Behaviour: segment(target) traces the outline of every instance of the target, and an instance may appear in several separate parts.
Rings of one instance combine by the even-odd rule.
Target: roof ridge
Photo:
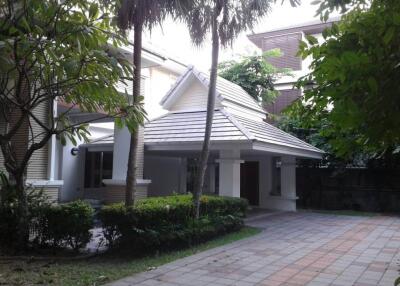
[[[235,125],[247,138],[247,139],[251,140],[255,140],[255,136],[246,128],[239,122],[235,119],[233,114],[231,114],[226,110],[223,107],[220,111],[231,121],[231,123]]]
[[[164,105],[167,100],[168,100],[171,95],[185,78],[187,77],[189,73],[193,71],[194,67],[192,66],[188,66],[187,70],[177,79],[173,85],[164,96],[161,100],[160,103],[160,105]]]

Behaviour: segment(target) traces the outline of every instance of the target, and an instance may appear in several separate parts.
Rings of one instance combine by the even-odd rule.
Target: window
[[[85,161],[85,177],[84,184],[85,188],[98,188],[103,186],[103,179],[112,179],[113,158],[113,154],[111,151],[105,152],[100,152],[96,151],[96,152],[87,151]]]

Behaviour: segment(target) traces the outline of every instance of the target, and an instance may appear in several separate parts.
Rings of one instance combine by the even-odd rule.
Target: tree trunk
[[[24,251],[26,248],[29,241],[29,233],[28,212],[28,208],[26,195],[25,184],[25,175],[18,174],[14,177],[15,181],[15,185],[17,198],[18,202],[17,211],[18,213],[17,218],[18,216],[17,234],[16,249],[19,251]]]
[[[129,150],[128,164],[126,180],[126,193],[125,204],[127,207],[134,205],[134,200],[136,180],[136,173],[137,155],[139,132],[139,126],[131,133],[130,147]],[[140,99],[141,71],[141,59],[142,41],[142,37],[143,23],[139,23],[134,25],[134,39],[133,62],[134,67],[133,78],[133,104],[138,104]]]
[[[219,46],[218,23],[217,18],[220,13],[214,13],[216,14],[213,19],[212,32],[212,62],[210,76],[208,95],[207,108],[206,120],[205,133],[199,165],[198,172],[194,189],[193,199],[194,203],[195,213],[195,217],[199,219],[200,213],[200,198],[202,194],[209,153],[210,140],[212,128],[215,104],[216,88],[217,74],[217,70],[219,54]]]

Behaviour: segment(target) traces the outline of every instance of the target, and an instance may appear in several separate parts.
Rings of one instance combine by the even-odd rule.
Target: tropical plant
[[[273,0],[198,0],[194,8],[188,12],[187,19],[190,35],[194,44],[199,45],[203,42],[209,32],[211,32],[212,46],[212,60],[210,72],[205,132],[200,159],[198,176],[196,179],[193,198],[195,207],[195,216],[199,218],[200,202],[200,198],[202,193],[209,152],[211,134],[215,104],[217,73],[220,45],[227,46],[232,43],[239,33],[251,29],[258,20],[270,11]],[[294,0],[290,0],[292,5],[296,5],[300,1]]]
[[[274,49],[265,52],[261,55],[244,56],[239,60],[234,60],[221,63],[218,68],[219,70],[219,75],[224,78],[239,85],[251,96],[256,100],[267,104],[273,102],[279,93],[274,87],[274,82],[282,76],[285,75],[289,75],[290,70],[288,69],[277,68],[270,63],[269,64],[269,59],[279,57],[283,54],[279,49]]]
[[[192,1],[178,0],[120,0],[118,3],[118,10],[117,15],[118,25],[121,29],[125,30],[133,28],[134,33],[133,52],[133,63],[134,67],[133,76],[133,104],[139,104],[144,99],[140,96],[141,74],[141,62],[142,40],[142,34],[144,29],[150,29],[156,25],[162,23],[165,17],[169,15],[175,17],[185,14],[185,11],[188,11]],[[131,132],[130,148],[129,149],[127,174],[126,179],[126,187],[125,202],[126,206],[131,206],[134,202],[134,198],[136,179],[136,168],[140,129],[137,125]],[[139,124],[144,122],[138,122]]]
[[[68,137],[74,143],[76,138],[86,139],[88,132],[86,128],[89,121],[81,122],[73,122],[68,117],[78,109],[84,112],[97,112],[102,115],[98,119],[109,117],[124,117],[127,125],[134,126],[137,119],[143,117],[142,105],[128,105],[127,96],[119,92],[115,87],[118,82],[127,80],[131,72],[131,65],[120,53],[118,47],[128,42],[124,37],[116,34],[112,24],[111,7],[103,2],[72,0],[57,1],[49,0],[0,0],[0,64],[1,68],[0,89],[0,144],[5,168],[17,191],[18,214],[19,246],[24,247],[28,238],[27,227],[26,175],[28,163],[34,153],[45,146],[52,137],[57,136],[64,143]],[[63,105],[63,109],[56,111],[57,102]]]
[[[326,42],[319,44],[314,37],[307,37],[307,43],[302,43],[300,53],[304,57],[312,56],[311,70],[310,74],[300,79],[298,87],[304,88],[304,99],[305,105],[302,116],[304,123],[312,125],[313,121],[325,118],[329,123],[323,131],[324,135],[331,138],[330,142],[335,150],[336,155],[346,158],[352,155],[355,149],[362,149],[366,153],[375,156],[390,153],[398,153],[400,149],[400,133],[399,129],[400,119],[398,115],[400,103],[399,95],[400,89],[398,82],[400,74],[398,63],[400,59],[400,53],[398,48],[400,43],[400,2],[391,0],[374,0],[370,7],[364,10],[356,9],[345,15],[339,24],[333,24],[331,28],[322,32]],[[349,136],[335,136],[338,134],[346,134]]]

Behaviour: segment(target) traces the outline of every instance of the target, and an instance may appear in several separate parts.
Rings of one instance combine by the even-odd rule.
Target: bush
[[[4,252],[11,252],[16,246],[15,244],[18,239],[18,233],[17,229],[18,221],[17,211],[19,206],[15,187],[10,184],[5,174],[0,172],[0,249]],[[31,233],[35,233],[34,221],[38,218],[43,208],[49,206],[48,199],[44,194],[43,191],[31,188],[26,189],[27,214],[28,226]]]
[[[49,244],[53,247],[69,247],[75,250],[77,250],[85,246],[90,240],[92,236],[90,230],[93,226],[94,209],[87,203],[82,201],[75,201],[70,203],[49,206],[43,209],[38,220],[38,235],[37,240],[41,245],[45,245]]]
[[[242,219],[247,208],[247,201],[242,199],[211,196],[203,196],[201,199],[201,217],[198,221],[193,219],[193,209],[192,196],[186,195],[176,195],[174,196],[150,198],[139,201],[134,207],[127,208],[122,204],[116,204],[103,207],[99,213],[99,217],[103,225],[104,231],[104,236],[109,246],[129,246],[129,249],[136,251],[142,251],[168,249],[196,244],[220,234],[232,231],[240,228],[243,224]]]

